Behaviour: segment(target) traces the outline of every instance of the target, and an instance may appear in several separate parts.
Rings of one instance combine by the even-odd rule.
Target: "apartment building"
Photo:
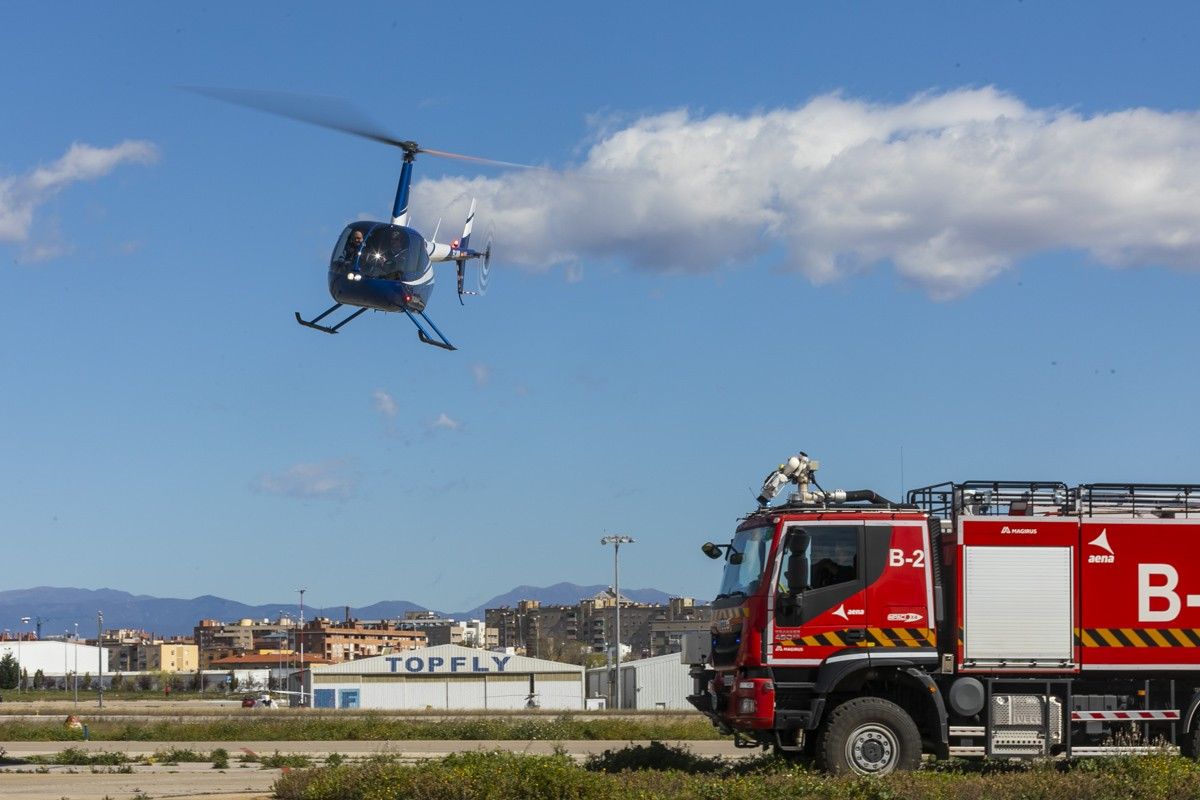
[[[348,620],[333,621],[323,617],[307,621],[296,637],[300,644],[296,649],[325,658],[332,662],[350,661],[371,656],[417,649],[427,646],[428,638],[424,630],[415,630],[401,622]]]
[[[198,669],[210,669],[213,660],[265,651],[276,651],[293,649],[296,626],[294,622],[285,616],[275,621],[244,619],[232,624],[227,624],[211,619],[201,620],[194,630],[194,642],[198,649]]]
[[[604,652],[612,647],[615,640],[617,598],[611,588],[573,605],[542,605],[536,600],[523,600],[514,608],[506,607],[486,610],[486,625],[496,629],[498,646],[511,648],[532,657],[575,660],[584,652]],[[691,631],[708,632],[711,621],[711,606],[696,604],[692,598],[671,598],[666,605],[639,603],[623,595],[620,600],[621,639],[634,657],[651,657],[681,650],[681,635]]]
[[[440,616],[433,612],[423,611],[411,611],[406,613],[405,618],[401,624],[403,628],[425,632],[428,647],[450,644],[462,646],[490,649],[498,646],[498,631],[479,620],[458,621]]]

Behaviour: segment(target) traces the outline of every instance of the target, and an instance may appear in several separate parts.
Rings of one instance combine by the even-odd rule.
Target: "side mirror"
[[[810,538],[805,531],[796,531],[791,533],[788,542],[788,559],[785,571],[785,575],[790,594],[795,595],[806,587],[810,569],[807,555]]]
[[[794,595],[806,588],[809,572],[809,563],[806,555],[792,554],[789,559],[786,571],[786,576],[789,589],[789,594]]]
[[[777,613],[784,617],[794,617],[800,614],[801,610],[801,598],[798,594],[792,593],[787,593],[779,595],[776,605]]]
[[[717,545],[711,542],[707,542],[702,545],[701,549],[704,554],[711,559],[719,559],[721,556],[721,548]]]

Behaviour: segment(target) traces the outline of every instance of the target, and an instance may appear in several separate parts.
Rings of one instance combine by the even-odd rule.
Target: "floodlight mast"
[[[621,599],[619,585],[619,548],[621,544],[635,543],[634,539],[627,535],[606,535],[600,539],[602,545],[612,544],[614,548],[614,584],[613,588],[615,597],[615,654],[614,658],[615,670],[615,704],[618,712],[621,708],[621,700],[620,645],[620,607]]]

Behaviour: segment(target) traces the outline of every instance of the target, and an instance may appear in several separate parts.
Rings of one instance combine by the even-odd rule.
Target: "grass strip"
[[[266,717],[192,721],[179,719],[121,721],[89,720],[89,738],[94,741],[308,741],[497,740],[581,740],[620,741],[657,739],[708,740],[722,738],[703,717],[671,719],[663,721],[620,718],[577,718],[569,714],[551,718],[492,718],[470,717],[421,720],[365,716],[339,718],[334,716],[273,718]],[[82,739],[82,732],[51,721],[8,720],[0,723],[0,741],[73,741]]]
[[[382,756],[357,764],[296,771],[285,774],[274,785],[276,796],[282,800],[493,800],[512,798],[560,798],[572,800],[667,800],[941,800],[1104,800],[1200,798],[1200,770],[1194,762],[1175,756],[1134,757],[1068,765],[1047,762],[1019,768],[973,769],[940,768],[876,778],[827,777],[775,759],[752,759],[740,765],[728,764],[714,771],[706,758],[696,770],[686,764],[656,769],[647,764],[615,773],[581,766],[565,755],[533,756],[494,752],[458,754],[439,760],[408,766]]]

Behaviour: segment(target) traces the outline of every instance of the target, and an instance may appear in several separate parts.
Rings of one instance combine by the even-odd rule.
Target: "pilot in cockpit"
[[[361,230],[354,230],[348,238],[343,252],[342,259],[345,263],[344,269],[350,269],[364,240],[364,236]]]

